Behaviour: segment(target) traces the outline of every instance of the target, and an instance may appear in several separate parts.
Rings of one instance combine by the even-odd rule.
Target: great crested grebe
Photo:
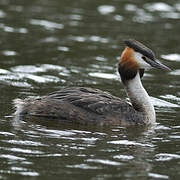
[[[170,70],[169,68],[157,61],[153,52],[153,51],[137,41],[132,39],[124,41],[126,46],[121,56],[118,68],[119,73],[127,94],[131,101],[132,105],[131,105],[118,97],[113,96],[106,92],[101,91],[101,90],[83,87],[73,87],[65,88],[59,91],[54,92],[46,96],[35,98],[28,98],[24,100],[16,99],[15,101],[15,105],[17,108],[15,115],[19,117],[24,117],[31,116],[53,118],[57,119],[64,122],[69,122],[81,124],[106,125],[130,125],[141,124],[146,125],[155,123],[156,119],[155,111],[147,92],[144,88],[141,82],[142,76],[143,78],[144,70],[152,67],[164,70]]]

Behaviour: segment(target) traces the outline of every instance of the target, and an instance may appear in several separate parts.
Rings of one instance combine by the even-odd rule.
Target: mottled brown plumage
[[[21,112],[21,116],[35,116],[51,118],[59,119],[63,121],[72,122],[82,124],[91,124],[108,125],[112,124],[116,125],[125,124],[144,124],[142,121],[143,115],[140,113],[137,114],[132,106],[126,102],[117,97],[113,96],[106,92],[101,91],[96,89],[81,87],[72,88],[66,88],[56,92],[52,93],[47,96],[44,96],[40,98],[31,98],[23,104],[23,109]]]

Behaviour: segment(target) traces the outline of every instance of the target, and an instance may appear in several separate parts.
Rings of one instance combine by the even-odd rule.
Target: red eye
[[[146,60],[146,57],[144,56],[141,57],[143,58],[141,59]]]

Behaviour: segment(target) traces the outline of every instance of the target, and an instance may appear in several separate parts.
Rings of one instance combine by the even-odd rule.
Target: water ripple
[[[164,18],[177,19],[179,19],[180,18],[180,14],[175,12],[170,12],[168,13],[161,13],[160,16]]]
[[[72,20],[74,20],[78,21],[82,20],[82,16],[78,14],[73,14],[68,17]]]
[[[14,56],[18,54],[14,51],[6,50],[5,50],[1,52],[3,53],[2,54],[6,56]]]
[[[39,25],[44,27],[48,30],[61,29],[65,28],[64,27],[64,25],[62,24],[57,23],[45,20],[33,19],[31,19],[30,22],[30,24],[35,25]]]
[[[156,145],[150,144],[144,144],[133,141],[125,140],[116,140],[114,141],[110,141],[107,143],[120,145],[135,146],[149,147],[153,147]]]
[[[65,67],[56,65],[48,64],[43,64],[38,66],[30,65],[22,65],[13,67],[10,69],[14,72],[20,72],[33,73],[46,72],[51,70],[62,71],[67,71],[67,69]]]
[[[146,12],[142,9],[138,9],[136,12],[136,14],[133,18],[134,23],[135,22],[144,23],[151,21],[154,21],[154,17],[149,13]]]
[[[43,129],[38,130],[41,131],[41,132],[46,134],[46,136],[53,137],[53,138],[56,137],[68,136],[72,136],[76,134],[76,133],[69,131],[65,131],[55,130]]]
[[[9,74],[11,72],[9,71],[4,69],[0,69],[0,74]]]
[[[16,72],[22,72],[31,73],[44,72],[44,70],[40,67],[35,66],[31,65],[19,65],[21,66],[16,66],[11,68],[11,71]]]
[[[5,24],[0,23],[0,29],[3,29],[3,31],[13,33],[20,33],[24,34],[28,33],[28,29],[24,28],[25,27],[17,28],[16,28],[4,25]]]
[[[151,97],[151,100],[153,104],[154,105],[158,107],[179,107],[179,105],[168,102],[164,100],[158,99],[160,98]]]
[[[52,75],[37,75],[37,73],[45,73],[48,71],[57,71],[57,74],[59,71],[59,75],[64,76],[69,76],[69,70],[68,70],[64,67],[56,65],[47,64],[43,64],[39,66],[27,65],[21,65],[13,67],[10,68],[11,71],[0,69],[0,80],[6,83],[14,86],[23,87],[31,87],[31,84],[30,84],[24,80],[27,79],[32,80],[36,82],[41,83],[56,82],[54,83],[60,82],[58,81],[64,82],[65,80],[56,76]]]
[[[93,72],[88,74],[90,75],[89,76],[100,78],[107,79],[118,79],[118,77],[116,75],[108,73],[107,73]]]
[[[134,157],[130,155],[116,155],[114,156],[113,157],[113,158],[118,159],[125,161],[129,160],[134,159]]]
[[[26,140],[25,141],[21,140],[5,140],[2,142],[7,142],[7,143],[19,145],[30,146],[46,146],[46,145],[41,143],[41,142],[30,141]]]
[[[59,46],[58,45],[57,50],[66,52],[69,51],[69,48],[64,46]]]
[[[0,158],[1,162],[0,179],[7,179],[11,177],[15,179],[37,179],[36,175],[40,179],[51,177],[53,178],[80,179],[88,178],[93,179],[142,179],[173,179],[174,175],[178,175],[179,162],[180,158],[179,151],[180,130],[179,111],[180,104],[179,79],[180,71],[178,65],[180,61],[180,54],[177,47],[178,43],[179,28],[178,21],[180,17],[180,3],[176,1],[151,1],[117,1],[110,1],[106,4],[97,0],[93,2],[89,1],[50,1],[46,0],[36,1],[19,1],[1,0],[0,19],[1,48],[0,91],[1,95],[0,100],[1,113],[0,128]],[[38,118],[38,120],[31,119],[15,122],[9,118],[4,117],[3,114],[9,114],[12,110],[11,101],[19,96],[33,95],[40,90],[45,94],[50,91],[53,84],[57,89],[59,84],[68,85],[87,86],[111,91],[114,94],[119,94],[119,84],[115,81],[120,79],[115,72],[115,65],[120,58],[120,54],[124,47],[122,40],[128,37],[132,35],[141,41],[149,41],[148,46],[160,49],[160,53],[165,52],[161,57],[171,64],[173,71],[165,74],[158,72],[149,72],[145,74],[144,82],[145,86],[153,86],[152,91],[156,98],[152,98],[153,103],[156,107],[158,124],[150,130],[140,127],[87,127],[71,124],[65,125],[54,121],[48,122]],[[121,84],[121,94],[124,98],[125,94]],[[39,88],[43,83],[47,83],[45,88]],[[152,32],[156,32],[151,39]],[[164,89],[161,92],[158,88]]]
[[[0,158],[5,158],[10,160],[11,161],[23,161],[27,159],[25,158],[16,156],[8,154],[0,154]]]
[[[9,132],[4,132],[0,131],[0,135],[7,136],[14,136],[14,134]]]
[[[180,97],[174,96],[176,95],[166,94],[168,95],[164,95],[160,96],[160,97],[171,100],[176,101],[179,105],[180,103]]]
[[[36,155],[40,154],[43,154],[43,152],[38,150],[27,149],[19,148],[7,148],[7,150],[17,153],[31,154],[38,154]]]
[[[176,70],[175,70],[169,73],[172,75],[178,76],[177,75],[179,76],[180,74],[180,69]]]
[[[98,7],[98,11],[103,15],[106,15],[111,13],[115,11],[115,7],[110,5],[102,5]]]
[[[148,176],[156,179],[169,179],[169,176],[155,173],[148,173]]]
[[[137,6],[133,4],[126,4],[125,6],[125,10],[130,11],[136,11],[137,10]]]
[[[169,161],[173,159],[180,159],[180,155],[176,154],[160,153],[156,155],[155,154],[156,160],[157,161]]]
[[[176,54],[169,54],[160,56],[164,59],[172,61],[176,61],[179,62],[180,60],[180,54],[174,53]]]
[[[169,138],[175,139],[179,140],[180,139],[180,135],[170,135]]]
[[[96,166],[92,166],[85,164],[77,164],[75,165],[67,165],[66,167],[70,168],[74,168],[85,169],[103,169],[101,168]]]
[[[119,15],[115,15],[114,18],[116,21],[121,21],[125,18],[123,16]]]
[[[39,173],[35,172],[31,172],[28,170],[24,172],[23,172],[16,173],[24,176],[39,176]]]
[[[152,12],[157,11],[162,11],[171,12],[175,9],[174,8],[167,4],[163,2],[156,2],[154,3],[149,3],[144,5],[144,7],[148,10]]]
[[[82,42],[93,42],[108,43],[109,41],[109,39],[98,36],[92,35],[94,36],[85,36],[87,37],[81,36],[69,36],[70,39],[75,41]]]
[[[89,162],[100,163],[101,164],[108,165],[117,166],[122,165],[122,163],[114,161],[101,159],[88,159],[85,161]]]
[[[103,61],[103,62],[107,61],[107,58],[100,56],[98,56],[94,58],[98,61]]]

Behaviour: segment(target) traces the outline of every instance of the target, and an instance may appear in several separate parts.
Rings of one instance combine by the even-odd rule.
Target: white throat
[[[134,108],[138,111],[144,113],[145,117],[145,120],[147,124],[150,124],[155,123],[156,119],[156,117],[154,107],[151,102],[150,98],[148,94],[144,88],[141,82],[141,80],[138,72],[137,74],[133,79],[129,80],[125,83],[125,87],[127,94],[129,97]]]

